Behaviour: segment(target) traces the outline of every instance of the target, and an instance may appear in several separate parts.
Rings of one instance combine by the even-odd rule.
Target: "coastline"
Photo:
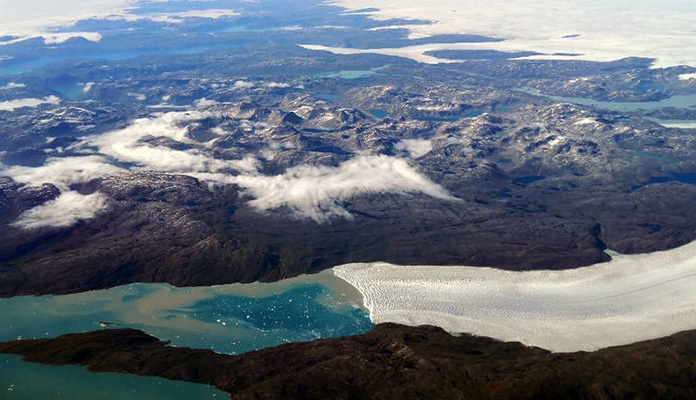
[[[0,300],[0,321],[6,328],[0,335],[0,340],[49,338],[64,334],[108,328],[126,328],[139,329],[179,347],[208,348],[220,353],[236,354],[292,342],[299,342],[321,338],[362,333],[372,327],[366,312],[361,307],[361,294],[343,280],[326,271],[315,275],[304,275],[273,283],[234,284],[206,287],[190,287],[180,288],[164,284],[131,284],[103,290],[56,296],[21,296]]]
[[[390,322],[408,325],[435,325],[453,333],[465,332],[507,341],[515,341],[556,351],[587,351],[667,336],[680,331],[696,328],[696,252],[696,241],[681,247],[665,251],[634,255],[612,254],[612,261],[570,270],[514,272],[489,268],[458,266],[401,266],[385,263],[355,263],[338,266],[332,269],[334,274],[352,285],[364,296],[364,303],[374,324]]]

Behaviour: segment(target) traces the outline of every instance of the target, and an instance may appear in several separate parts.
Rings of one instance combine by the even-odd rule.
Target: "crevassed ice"
[[[612,261],[572,270],[512,272],[489,268],[458,266],[399,266],[385,263],[351,264],[335,267],[334,273],[357,288],[364,295],[364,302],[374,323],[393,322],[409,325],[429,324],[439,326],[450,332],[465,332],[533,345],[556,351],[592,350],[670,335],[682,330],[696,329],[696,241],[677,249],[640,255],[613,255]]]

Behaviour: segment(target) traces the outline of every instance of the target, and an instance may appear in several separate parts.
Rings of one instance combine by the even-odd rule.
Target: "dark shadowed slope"
[[[0,352],[22,354],[29,361],[60,365],[81,364],[95,371],[108,371],[150,375],[211,384],[230,393],[233,399],[283,398],[322,399],[411,399],[420,398],[443,399],[656,399],[693,399],[696,394],[696,331],[683,332],[665,338],[591,352],[556,353],[515,343],[504,343],[489,338],[466,335],[454,337],[435,327],[408,327],[384,323],[365,335],[291,344],[235,356],[217,354],[211,351],[169,347],[164,343],[140,331],[124,329],[66,335],[55,339],[25,340],[0,344]]]

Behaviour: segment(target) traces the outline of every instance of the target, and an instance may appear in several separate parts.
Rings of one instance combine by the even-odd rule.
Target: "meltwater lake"
[[[269,284],[255,283],[207,287],[177,288],[164,284],[133,284],[104,290],[57,296],[23,296],[0,300],[0,340],[47,338],[67,333],[126,327],[140,329],[163,340],[169,340],[173,346],[211,349],[219,353],[236,354],[287,343],[364,333],[374,327],[367,312],[359,307],[361,295],[354,289],[328,271],[316,275],[306,276]],[[76,366],[54,367],[22,362],[19,357],[0,355],[0,399],[164,399],[187,399],[226,398],[227,394],[206,386],[153,378],[116,374],[92,373]]]

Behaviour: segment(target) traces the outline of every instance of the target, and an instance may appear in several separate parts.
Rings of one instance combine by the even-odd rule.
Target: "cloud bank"
[[[189,135],[190,129],[197,127],[197,121],[207,118],[219,117],[219,113],[207,111],[184,111],[156,114],[147,118],[141,118],[134,121],[126,128],[105,133],[98,136],[84,138],[82,145],[86,147],[96,147],[97,152],[119,162],[133,164],[132,168],[182,174],[228,172],[236,170],[239,165],[237,160],[223,160],[214,158],[201,143],[194,140]],[[146,139],[157,139],[164,138],[183,144],[192,145],[186,149],[175,149],[164,144],[148,143]]]
[[[60,103],[60,99],[56,96],[51,95],[43,98],[28,98],[16,99],[5,101],[0,101],[0,111],[7,111],[12,112],[19,108],[28,107],[34,108],[40,105],[45,104],[51,104],[56,105]],[[19,87],[15,86],[13,87],[7,87],[10,88]]]
[[[414,158],[418,158],[430,152],[433,148],[432,144],[430,140],[422,139],[405,139],[396,143],[394,147],[396,150],[401,151],[408,153],[409,157]]]
[[[290,208],[297,216],[310,218],[320,223],[334,216],[350,218],[350,213],[340,205],[341,202],[360,195],[376,193],[421,193],[440,199],[455,200],[445,189],[421,175],[403,159],[381,156],[359,156],[343,163],[336,167],[312,166],[301,166],[289,169],[285,173],[275,176],[251,175],[240,175],[230,180],[246,189],[247,193],[255,198],[248,203],[260,211],[286,207]]]
[[[11,177],[18,182],[34,186],[49,183],[56,185],[63,193],[70,193],[72,185],[131,170],[146,170],[164,173],[188,175],[212,184],[238,184],[250,199],[249,204],[260,212],[287,207],[295,217],[324,222],[333,217],[351,218],[351,214],[342,206],[342,202],[364,194],[389,193],[405,194],[418,193],[441,199],[456,200],[443,188],[422,175],[403,158],[380,155],[361,155],[333,167],[304,165],[291,168],[276,176],[268,176],[260,173],[260,159],[274,157],[278,150],[276,143],[269,141],[259,154],[249,153],[238,159],[221,159],[215,157],[212,142],[198,142],[190,132],[201,128],[201,121],[223,117],[222,111],[194,110],[190,111],[159,113],[132,121],[128,127],[85,138],[68,150],[84,155],[64,157],[51,157],[40,167],[14,166],[0,166],[0,174]],[[430,150],[430,142],[421,140],[407,140],[396,146],[408,155],[415,158]],[[35,214],[28,214],[21,221],[31,217],[33,221],[54,209],[41,206]],[[266,125],[252,126],[247,120],[237,121],[239,129],[269,129]],[[94,201],[72,197],[75,202],[85,202],[85,209],[90,210],[97,206]],[[219,138],[228,135],[223,128],[211,127],[209,132]],[[21,223],[17,226],[29,228],[40,226],[38,222]],[[205,109],[205,101],[199,105]],[[54,217],[46,221],[57,221]]]
[[[90,156],[57,158],[49,158],[43,166],[35,167],[15,166],[0,168],[0,175],[8,176],[17,182],[33,186],[39,186],[46,183],[52,183],[61,190],[60,197],[26,211],[11,225],[24,229],[32,229],[44,227],[66,227],[72,225],[80,220],[91,219],[107,208],[107,197],[99,192],[88,195],[83,195],[69,189],[71,185],[86,182],[107,175],[116,174],[124,170],[111,164],[103,156],[94,155]]]
[[[239,13],[228,9],[209,9],[205,10],[191,10],[179,12],[165,13],[152,13],[141,16],[140,15],[136,16],[130,15],[124,18],[130,20],[135,19],[148,19],[157,22],[178,23],[182,23],[187,18],[204,18],[213,19],[226,18],[240,15]]]
[[[378,4],[370,0],[335,0],[330,3],[352,11],[379,8],[364,13],[377,20],[408,19],[430,20],[433,24],[394,26],[409,29],[413,38],[433,36],[439,34],[474,34],[505,39],[503,42],[444,44],[396,49],[374,49],[369,52],[398,55],[424,62],[437,62],[436,58],[423,55],[425,51],[450,49],[469,50],[493,50],[507,52],[537,52],[543,55],[526,57],[533,59],[571,59],[597,61],[608,61],[629,57],[656,58],[655,67],[682,65],[696,66],[696,32],[693,28],[696,12],[693,2],[680,0],[665,0],[658,2],[631,2],[624,0],[590,0],[579,4],[562,0],[493,0],[484,2],[473,0],[444,0],[434,3],[411,0],[384,0]],[[346,49],[331,48],[330,51],[338,52]]]
[[[334,273],[358,289],[364,295],[364,302],[374,323],[393,322],[410,325],[429,324],[439,326],[451,332],[465,332],[538,346],[555,351],[587,351],[670,335],[678,331],[696,328],[696,253],[696,241],[685,246],[668,251],[637,255],[612,255],[613,261],[573,270],[513,272],[481,267],[403,266],[381,263],[344,265],[334,268]]]
[[[108,201],[106,196],[98,192],[93,194],[85,195],[72,191],[62,192],[59,197],[44,204],[26,211],[20,215],[17,221],[11,225],[24,229],[32,229],[46,227],[66,227],[74,225],[78,221],[93,218],[108,207]]]
[[[125,170],[113,165],[107,161],[107,159],[99,155],[89,155],[91,156],[55,158],[49,158],[44,165],[38,167],[16,166],[7,167],[0,169],[0,175],[8,176],[17,182],[26,184],[32,186],[39,186],[46,183],[53,184],[63,191],[67,191],[71,185],[86,182],[107,175],[115,174]]]
[[[0,90],[8,90],[13,89],[24,88],[27,86],[26,85],[22,83],[10,82],[5,85],[1,86],[0,85]]]
[[[258,173],[259,159],[252,154],[237,160],[223,160],[214,158],[205,147],[194,147],[184,150],[150,144],[142,141],[154,137],[164,137],[195,146],[199,143],[189,137],[189,126],[204,118],[217,117],[218,113],[211,111],[189,111],[185,112],[170,112],[136,120],[127,128],[84,139],[86,145],[97,147],[99,152],[121,162],[134,164],[136,168],[189,175],[208,182],[219,184],[236,184],[245,189],[246,194],[254,198],[248,203],[261,212],[284,207],[289,208],[295,216],[323,222],[332,217],[350,217],[350,213],[341,206],[341,202],[363,194],[378,193],[421,193],[441,199],[454,199],[443,188],[421,175],[403,159],[384,156],[359,156],[336,167],[316,166],[300,166],[289,169],[282,174],[274,176],[266,176]],[[427,146],[419,141],[410,141],[403,146],[410,154],[423,152]]]

